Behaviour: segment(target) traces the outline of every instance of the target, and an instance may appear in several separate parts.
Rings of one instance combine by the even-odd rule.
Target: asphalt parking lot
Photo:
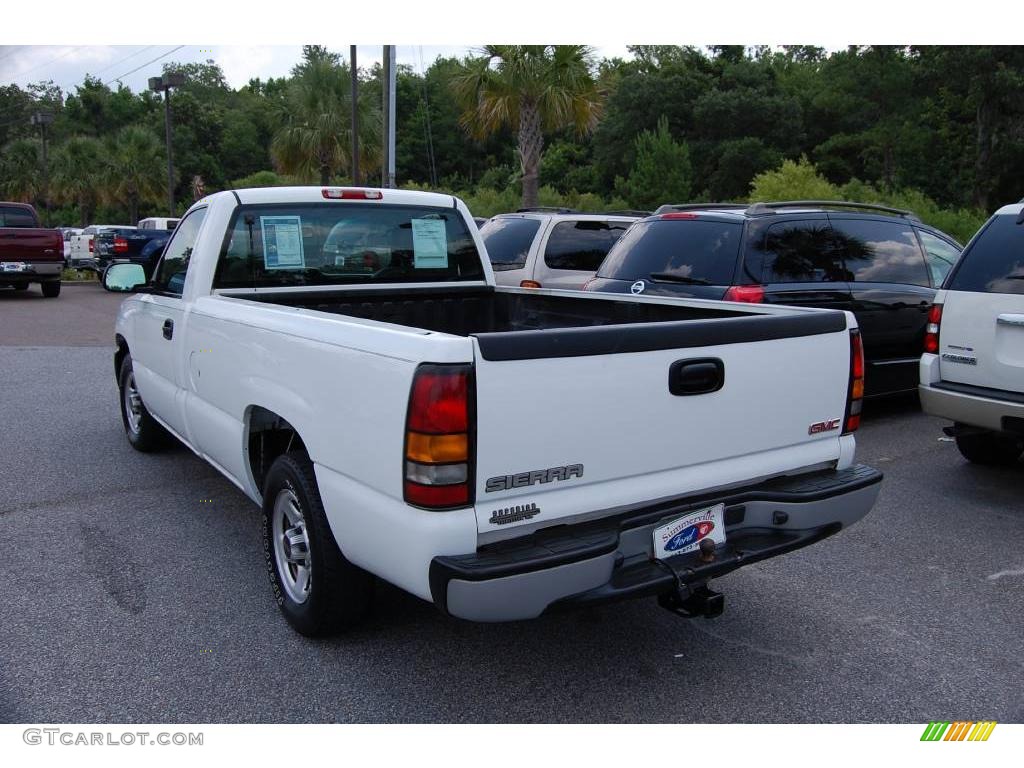
[[[264,570],[257,510],[234,486],[184,448],[149,456],[134,452],[123,437],[112,367],[112,323],[120,298],[91,285],[66,287],[58,300],[0,289],[0,615],[0,722],[919,722],[934,720],[1024,720],[1024,466],[994,470],[968,465],[941,432],[942,422],[921,414],[913,397],[868,402],[857,457],[887,473],[878,505],[864,521],[819,545],[739,571],[715,582],[726,597],[726,614],[714,620],[682,620],[644,600],[506,625],[478,625],[445,618],[431,606],[388,585],[379,585],[375,612],[368,624],[343,637],[316,641],[297,636],[277,613]]]

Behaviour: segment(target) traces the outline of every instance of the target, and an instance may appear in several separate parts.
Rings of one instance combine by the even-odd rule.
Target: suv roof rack
[[[654,215],[659,215],[665,213],[676,211],[730,209],[739,210],[748,208],[748,204],[734,203],[689,203],[685,204],[664,204],[654,211]]]
[[[627,209],[623,210],[602,211],[600,214],[625,216],[646,217],[652,215],[652,212],[648,210]]]
[[[919,222],[919,217],[911,211],[874,204],[842,201],[807,200],[797,200],[795,201],[755,202],[745,209],[746,214],[752,216],[769,214],[780,208],[805,207],[826,207],[847,208],[870,211],[881,212],[895,215]]]
[[[560,207],[534,206],[536,207],[529,207],[519,208],[514,212],[519,213],[533,212],[544,213],[565,213],[563,214],[579,213],[579,211],[570,208]]]

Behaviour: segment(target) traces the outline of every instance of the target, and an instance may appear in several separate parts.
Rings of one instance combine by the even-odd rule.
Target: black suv
[[[695,204],[662,206],[653,216],[637,221],[612,248],[585,290],[822,307],[854,311],[861,329],[867,363],[866,394],[877,395],[917,389],[918,367],[929,310],[936,291],[963,248],[952,237],[921,222],[912,212],[859,203],[820,201],[793,201],[751,204]]]

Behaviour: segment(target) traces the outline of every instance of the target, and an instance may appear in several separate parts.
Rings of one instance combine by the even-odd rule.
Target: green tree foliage
[[[106,141],[105,152],[107,157],[104,190],[109,199],[127,208],[129,222],[134,223],[138,221],[140,204],[144,202],[159,203],[166,193],[166,175],[165,154],[160,142],[152,132],[140,126],[128,126]]]
[[[787,160],[777,169],[761,173],[755,176],[751,185],[750,202],[765,202],[795,200],[841,200],[841,194],[839,188],[820,175],[814,165],[808,161],[806,157],[802,157],[797,161]]]
[[[98,203],[107,180],[105,155],[102,143],[96,138],[85,136],[77,136],[70,139],[61,146],[54,159],[52,178],[52,188],[58,202],[77,205],[80,226],[84,227],[91,223]]]
[[[41,199],[43,184],[40,141],[24,138],[15,140],[8,144],[0,161],[0,189],[7,200],[35,203]]]
[[[463,108],[462,123],[473,136],[483,138],[509,126],[513,131],[522,172],[522,200],[525,207],[538,205],[540,167],[545,135],[571,126],[581,136],[593,130],[601,113],[601,96],[594,77],[592,52],[589,47],[576,45],[534,46],[489,45],[484,47],[482,56],[467,60],[452,80],[456,95]]]
[[[351,174],[351,108],[350,69],[338,57],[319,46],[305,46],[304,61],[293,69],[293,73],[280,115],[282,125],[274,134],[271,150],[276,164],[281,171],[309,181],[317,180],[325,186],[339,173]],[[379,143],[373,140],[380,135],[380,114],[368,89],[362,89],[359,102],[360,170],[372,168],[379,160]]]
[[[635,162],[627,178],[619,177],[616,181],[616,192],[628,202],[631,208],[652,209],[664,203],[685,202],[690,199],[692,184],[692,172],[689,149],[685,143],[677,143],[670,134],[666,116],[658,121],[655,131],[642,131],[635,140]]]

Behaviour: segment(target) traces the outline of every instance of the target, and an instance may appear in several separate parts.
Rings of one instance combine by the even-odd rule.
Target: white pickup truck
[[[103,278],[107,289],[131,291],[117,315],[115,364],[124,428],[133,447],[153,451],[171,433],[262,506],[265,558],[276,601],[295,630],[310,635],[332,632],[359,621],[368,609],[374,575],[428,601],[449,615],[477,621],[525,620],[556,609],[648,595],[682,616],[717,616],[724,602],[707,582],[742,566],[820,541],[865,516],[877,498],[881,474],[853,461],[864,379],[860,339],[852,313],[816,309],[497,287],[479,234],[463,202],[450,196],[423,192],[315,187],[252,189],[216,193],[195,204],[182,218],[149,285],[137,264],[115,264]]]

